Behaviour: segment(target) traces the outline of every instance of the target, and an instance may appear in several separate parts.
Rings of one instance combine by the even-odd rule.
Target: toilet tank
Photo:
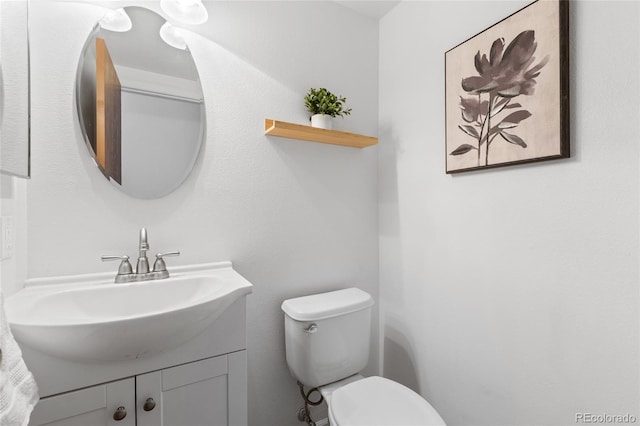
[[[371,308],[374,303],[372,298],[368,293],[356,288],[346,289],[285,300],[281,307],[285,314],[285,332],[286,360],[292,374],[306,386],[316,387],[343,379],[359,372],[366,366],[369,356],[371,332]]]

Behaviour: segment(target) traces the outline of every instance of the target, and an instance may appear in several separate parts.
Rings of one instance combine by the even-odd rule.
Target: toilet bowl
[[[412,390],[396,382],[380,376],[364,377],[358,373],[367,365],[370,346],[372,297],[356,287],[342,290],[285,300],[282,305],[285,316],[285,340],[287,363],[293,376],[304,385],[318,388],[327,403],[330,426],[422,426],[433,425],[444,426],[445,422],[433,407],[423,398]]]
[[[444,426],[445,422],[434,408],[418,394],[403,385],[383,377],[375,376],[365,377],[357,375],[342,382],[319,388],[327,403],[330,426],[432,426]]]

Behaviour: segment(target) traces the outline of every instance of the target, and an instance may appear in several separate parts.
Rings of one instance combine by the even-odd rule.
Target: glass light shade
[[[179,23],[193,25],[201,24],[207,21],[208,17],[208,13],[201,0],[161,0],[160,3],[161,8],[166,15]]]
[[[132,27],[132,21],[123,8],[118,9],[110,11],[106,14],[103,17],[99,22],[100,27],[107,30],[117,32],[124,32],[129,31]]]
[[[174,26],[167,21],[159,30],[160,36],[164,42],[173,47],[178,49],[185,50],[187,46],[180,29]]]

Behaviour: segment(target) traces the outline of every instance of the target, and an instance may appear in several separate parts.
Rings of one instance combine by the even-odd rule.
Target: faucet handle
[[[129,261],[129,256],[125,255],[121,256],[111,255],[103,255],[100,260],[104,261],[121,260],[118,271],[118,275],[132,274],[133,270],[131,265]]]
[[[165,257],[174,256],[179,256],[181,252],[177,251],[172,251],[174,252],[160,253],[156,254],[156,259],[154,263],[153,270],[155,272],[159,272],[166,271],[166,265],[163,258]]]

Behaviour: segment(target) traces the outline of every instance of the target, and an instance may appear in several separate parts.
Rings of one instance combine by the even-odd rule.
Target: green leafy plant
[[[311,115],[320,114],[324,114],[333,117],[342,117],[351,113],[352,109],[350,108],[344,108],[344,103],[346,102],[346,98],[341,96],[337,96],[329,91],[325,88],[316,89],[311,87],[309,91],[304,98],[306,107]]]

